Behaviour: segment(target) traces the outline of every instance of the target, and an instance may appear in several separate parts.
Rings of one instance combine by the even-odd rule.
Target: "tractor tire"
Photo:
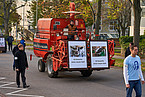
[[[83,77],[88,77],[92,74],[92,70],[84,70],[80,71]]]
[[[46,63],[47,67],[47,72],[49,77],[52,78],[56,78],[58,75],[58,71],[55,72],[53,69],[53,62],[51,58],[49,58]]]
[[[41,72],[45,72],[45,64],[42,60],[41,58],[38,62],[38,70]]]

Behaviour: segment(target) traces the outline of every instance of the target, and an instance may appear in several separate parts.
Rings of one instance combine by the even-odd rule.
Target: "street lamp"
[[[24,17],[25,13],[25,5],[23,8],[23,36],[24,34],[24,27],[25,15]]]
[[[23,34],[21,35],[24,35],[24,28],[25,16],[25,7],[27,0],[22,0],[26,3],[25,4],[23,8]]]
[[[38,12],[38,0],[36,0],[36,30],[37,28],[37,24]]]

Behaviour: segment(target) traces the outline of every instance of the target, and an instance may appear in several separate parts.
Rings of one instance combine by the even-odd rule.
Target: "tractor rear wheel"
[[[46,63],[47,67],[47,72],[49,77],[52,78],[56,78],[58,75],[58,71],[55,72],[53,69],[53,62],[51,58],[49,58]]]
[[[92,74],[92,70],[84,70],[80,71],[83,77],[88,77]]]
[[[45,63],[41,60],[43,59],[39,59],[38,64],[38,70],[41,72],[45,72]]]

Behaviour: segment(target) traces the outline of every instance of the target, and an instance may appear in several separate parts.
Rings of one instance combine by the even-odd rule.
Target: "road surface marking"
[[[4,94],[7,95],[12,96],[16,96],[21,97],[19,96],[24,97],[43,97],[45,96],[34,95],[20,94],[15,94],[21,92],[28,90],[28,88],[23,88],[9,87],[5,87],[13,84],[15,84],[15,82],[11,82],[1,81],[1,80],[5,80],[7,78],[3,77],[0,77],[0,84],[1,83],[4,85],[0,85],[0,88],[8,89],[12,89],[17,90],[9,93]]]

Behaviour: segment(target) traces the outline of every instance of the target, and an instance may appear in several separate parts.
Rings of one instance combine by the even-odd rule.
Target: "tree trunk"
[[[99,29],[101,17],[101,9],[102,3],[101,5],[102,1],[103,0],[98,0],[98,4],[97,2],[98,7],[97,18],[95,27],[95,40],[99,39],[98,38],[96,35],[99,35]]]
[[[130,10],[129,13],[129,20],[128,25],[131,25],[131,8],[128,10]],[[130,28],[128,28],[128,36],[130,36]]]
[[[5,20],[4,21],[5,35],[8,36],[9,34],[9,29],[8,20],[7,19]]]
[[[120,31],[121,33],[120,29],[117,29],[119,36],[120,39],[120,33],[121,35]]]
[[[122,30],[122,36],[125,36],[125,33],[126,29],[124,27],[120,30]]]
[[[140,26],[141,14],[142,8],[141,10],[140,4],[140,0],[133,0],[133,5],[134,19],[134,34],[133,41],[136,46],[137,44],[138,49],[139,48],[139,44],[140,34]]]

